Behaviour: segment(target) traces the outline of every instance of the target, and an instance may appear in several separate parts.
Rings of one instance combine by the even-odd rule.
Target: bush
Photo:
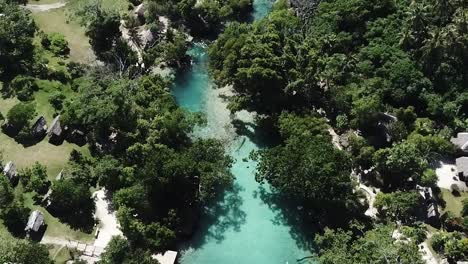
[[[30,213],[30,209],[23,206],[21,202],[16,202],[11,204],[8,208],[2,211],[1,216],[2,219],[9,232],[15,236],[20,237],[24,235],[24,228],[26,225]]]
[[[30,120],[36,115],[35,106],[31,103],[27,103],[19,102],[21,103],[17,104],[11,108],[7,114],[7,116],[8,124],[19,130],[20,130],[24,127],[29,125]]]
[[[69,74],[72,79],[75,79],[84,75],[85,72],[84,65],[79,63],[73,62],[69,62],[67,65],[67,69]]]
[[[420,183],[423,186],[431,187],[436,185],[436,184],[438,180],[437,176],[434,170],[432,169],[427,169],[423,172]]]
[[[66,98],[66,96],[62,93],[59,91],[55,91],[49,96],[49,100],[50,104],[54,107],[54,109],[58,111],[62,109],[63,107],[63,103]]]
[[[468,198],[466,198],[462,200],[462,206],[463,204],[462,210],[461,212],[462,216],[467,216],[468,214]]]
[[[27,168],[20,171],[19,176],[25,190],[29,192],[34,191],[39,194],[45,194],[47,191],[50,184],[47,178],[47,170],[46,166],[40,164],[40,163],[36,162],[31,168]]]
[[[10,87],[14,92],[20,101],[28,101],[33,99],[33,94],[38,88],[34,78],[27,76],[20,75],[16,77],[15,77],[10,84]]]
[[[68,55],[70,51],[69,46],[68,48],[68,43],[63,35],[59,33],[52,33],[50,34],[43,34],[41,37],[41,43],[44,47],[45,48],[49,50],[53,53],[58,56],[63,55]]]

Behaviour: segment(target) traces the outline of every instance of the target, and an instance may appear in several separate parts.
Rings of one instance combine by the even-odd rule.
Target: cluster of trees
[[[317,235],[315,241],[319,254],[318,259],[319,263],[328,264],[332,264],[341,263],[345,264],[362,263],[391,263],[395,264],[400,263],[411,264],[409,263],[420,264],[425,263],[421,258],[417,244],[411,242],[408,238],[414,240],[418,239],[417,235],[419,232],[413,228],[405,227],[407,237],[396,242],[393,236],[396,226],[390,225],[378,225],[373,229],[365,231],[357,227],[352,231],[326,229],[323,235]]]
[[[219,1],[209,0],[200,1],[190,0],[172,0],[168,1],[158,0],[150,0],[148,3],[148,21],[158,21],[158,16],[163,15],[171,19],[174,23],[183,25],[189,29],[192,35],[205,35],[218,32],[227,21],[244,20],[249,16],[252,7],[252,0],[223,0]]]
[[[316,204],[326,207],[329,201],[354,204],[350,174],[352,170],[370,184],[380,187],[383,191],[374,202],[382,220],[411,224],[425,216],[427,203],[415,189],[416,185],[436,188],[437,176],[429,164],[443,156],[451,156],[455,149],[448,140],[454,133],[467,128],[466,93],[463,87],[468,77],[462,66],[468,59],[467,9],[462,1],[426,0],[417,2],[408,0],[389,1],[345,0],[321,1],[311,16],[300,19],[289,9],[285,1],[280,1],[266,18],[253,24],[231,23],[209,49],[211,72],[219,86],[232,85],[235,94],[229,100],[229,109],[234,112],[244,109],[254,111],[274,121],[281,137],[280,143],[271,149],[259,151],[256,156],[259,162],[257,180],[268,182],[283,195],[287,195],[308,205]],[[359,259],[367,255],[361,248],[367,234],[374,236],[382,228],[378,227],[357,235],[345,236],[338,231],[331,231],[335,240],[317,243],[323,256],[318,259],[324,263],[351,263],[380,262],[375,259]],[[334,149],[326,132],[304,132],[304,124],[310,124],[309,130],[321,127],[314,119],[285,122],[288,116],[300,116],[312,112],[323,112],[345,139],[344,152]],[[420,259],[413,240],[407,247],[414,248],[415,259],[400,260],[399,253],[392,258],[379,251],[371,252],[385,258],[384,262],[419,263]],[[327,255],[343,246],[345,250],[355,243],[356,252],[349,251],[340,261]],[[350,229],[346,223],[343,228]],[[290,126],[285,132],[285,125]]]
[[[326,221],[329,225],[336,220],[343,221],[352,217],[354,213],[359,212],[359,207],[357,201],[357,195],[353,193],[353,184],[350,177],[351,169],[350,159],[346,152],[340,150],[332,145],[325,120],[317,115],[305,115],[301,116],[289,113],[283,113],[279,118],[279,127],[282,143],[274,147],[256,152],[253,157],[259,161],[257,169],[256,178],[258,182],[268,182],[280,194],[292,200],[305,209],[303,211],[309,214],[313,211],[313,215],[326,214],[330,216]],[[345,214],[343,209],[347,209]],[[340,217],[336,217],[337,213]]]
[[[446,257],[451,261],[463,260],[468,258],[468,239],[464,234],[457,232],[451,232],[449,233],[443,232],[432,235],[434,236],[431,239],[431,245],[434,250],[440,254]]]
[[[68,186],[76,189],[79,183],[88,185],[83,190],[97,184],[106,187],[117,213],[123,232],[133,247],[150,248],[154,250],[162,250],[182,236],[190,234],[203,204],[214,198],[218,192],[232,183],[233,178],[229,170],[232,161],[224,152],[224,148],[219,141],[207,139],[191,139],[189,135],[195,125],[203,121],[199,115],[188,113],[178,107],[167,88],[169,84],[159,76],[145,76],[135,79],[118,78],[114,75],[97,71],[77,80],[78,96],[65,101],[62,116],[63,123],[72,129],[77,128],[85,132],[93,153],[94,159],[72,158],[80,167],[67,172],[75,181]],[[74,205],[66,205],[66,215],[71,215],[71,210],[75,210]],[[53,184],[52,197],[57,193]],[[63,179],[62,184],[68,183]]]
[[[0,263],[13,263],[36,264],[52,264],[53,262],[49,257],[49,253],[46,246],[35,243],[27,240],[21,239],[17,239],[10,236],[8,234],[0,233],[0,239],[2,242],[0,245]]]

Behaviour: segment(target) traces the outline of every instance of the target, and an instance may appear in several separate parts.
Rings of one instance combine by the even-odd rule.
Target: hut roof
[[[462,132],[464,133],[459,133],[458,132],[457,137],[451,138],[451,142],[463,151],[468,152],[468,132]]]
[[[432,203],[428,206],[427,211],[427,218],[437,217],[438,215],[437,205],[434,203]]]
[[[164,264],[174,264],[176,260],[178,252],[169,250],[167,251],[163,253],[165,254],[158,253],[160,254],[154,255],[153,254],[152,258],[157,260],[159,263]]]
[[[143,46],[145,46],[152,42],[154,39],[153,33],[148,29],[142,29],[140,32],[140,39]]]
[[[16,177],[17,176],[16,165],[11,161],[9,161],[6,165],[3,170],[4,175],[10,179],[10,180]]]
[[[54,135],[59,136],[62,134],[62,130],[60,122],[60,115],[57,115],[52,122],[50,127],[48,131],[47,130],[47,135],[50,136]]]
[[[145,5],[143,3],[141,4],[136,7],[135,6],[134,13],[134,14],[140,16],[144,16],[145,9]]]
[[[44,223],[44,216],[41,211],[36,210],[34,211],[33,211],[29,217],[25,230],[25,231],[29,231],[31,230],[35,232],[39,231],[39,230]]]
[[[463,175],[467,176],[468,174],[468,157],[461,157],[456,159],[456,166],[459,173],[463,173]]]
[[[38,134],[42,133],[47,130],[47,127],[45,118],[42,116],[40,116],[37,121],[36,121],[32,127],[32,133],[34,134]]]

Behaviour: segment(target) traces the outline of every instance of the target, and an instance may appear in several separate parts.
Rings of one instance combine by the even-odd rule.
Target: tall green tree
[[[14,4],[9,4],[8,2],[2,0],[0,3],[0,14],[2,14],[0,21],[0,77],[10,79],[17,73],[25,71],[30,63],[32,62],[34,47],[33,42],[34,35],[37,28],[33,20],[30,16],[27,11]]]

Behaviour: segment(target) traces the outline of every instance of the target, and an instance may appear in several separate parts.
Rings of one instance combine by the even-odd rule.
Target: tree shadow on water
[[[292,201],[279,194],[267,189],[263,186],[260,186],[258,190],[254,192],[254,198],[259,197],[275,214],[274,218],[271,220],[273,224],[283,226],[288,226],[291,237],[293,238],[300,249],[305,251],[313,249],[313,239],[318,230],[316,226],[309,224],[312,222],[305,219],[310,220],[310,215],[306,215],[306,213]]]
[[[239,195],[244,189],[239,184],[234,184],[231,188],[225,191],[213,202],[205,206],[203,213],[197,227],[197,230],[191,240],[183,244],[181,250],[192,248],[192,249],[196,249],[201,247],[210,240],[215,240],[216,243],[221,243],[225,238],[225,233],[231,231],[240,232],[242,226],[246,221],[246,213],[241,208],[244,199]]]

